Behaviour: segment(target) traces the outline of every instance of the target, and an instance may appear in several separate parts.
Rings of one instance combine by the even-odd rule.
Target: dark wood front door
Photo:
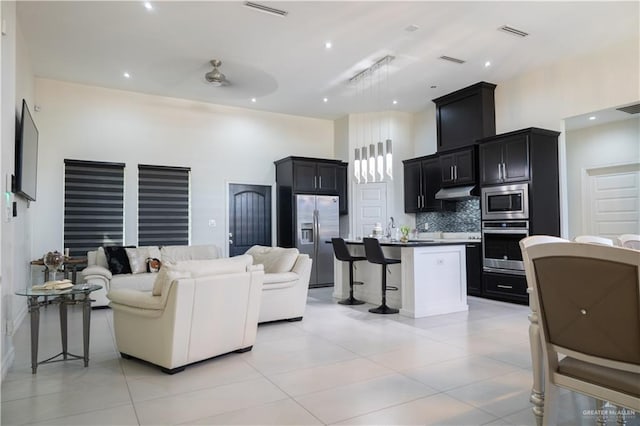
[[[247,249],[254,245],[272,246],[271,225],[271,187],[260,185],[229,184],[229,256],[235,256],[245,253]]]

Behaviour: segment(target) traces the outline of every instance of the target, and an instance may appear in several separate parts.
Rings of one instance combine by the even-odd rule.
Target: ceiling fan
[[[218,69],[221,65],[221,61],[217,59],[212,59],[209,63],[213,66],[213,70],[205,74],[205,78],[207,82],[211,83],[212,86],[218,87],[229,84],[229,81],[227,80],[225,75],[221,73]]]

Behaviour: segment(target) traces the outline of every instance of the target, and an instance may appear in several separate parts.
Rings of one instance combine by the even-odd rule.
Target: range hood
[[[474,193],[475,185],[468,186],[464,186],[448,188],[442,188],[436,193],[435,198],[441,200],[460,200],[469,199],[477,197]]]

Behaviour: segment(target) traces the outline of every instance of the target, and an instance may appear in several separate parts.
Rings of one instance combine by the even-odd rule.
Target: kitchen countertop
[[[393,241],[385,239],[380,239],[380,246],[397,247],[422,247],[444,245],[458,245],[470,243],[480,243],[481,241],[477,239],[411,239],[406,243],[398,241]],[[363,240],[345,240],[346,244],[359,245],[363,245]]]

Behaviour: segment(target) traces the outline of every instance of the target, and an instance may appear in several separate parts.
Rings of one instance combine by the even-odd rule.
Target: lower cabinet
[[[526,276],[504,274],[489,272],[482,272],[482,296],[505,301],[527,304],[529,300],[527,290]]]
[[[466,246],[466,262],[467,294],[474,296],[482,296],[482,248],[481,243],[468,243]]]

